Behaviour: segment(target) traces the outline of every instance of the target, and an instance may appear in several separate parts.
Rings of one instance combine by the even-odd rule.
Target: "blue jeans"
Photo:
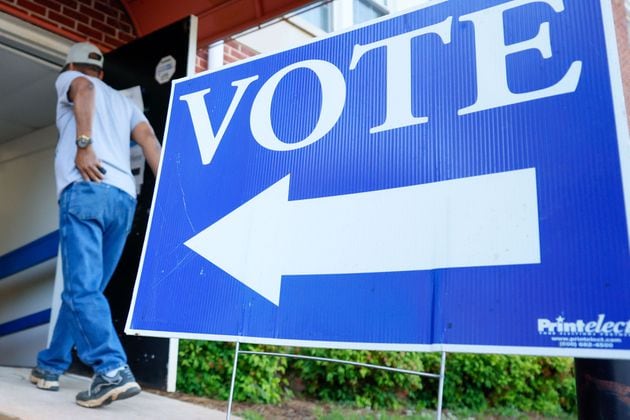
[[[59,199],[60,213],[60,243],[64,284],[61,307],[49,348],[39,352],[37,363],[39,367],[51,372],[61,374],[67,370],[71,362],[71,349],[76,347],[79,358],[99,374],[127,365],[127,358],[114,328],[108,302],[103,293],[116,267],[132,224],[136,203],[136,199],[121,190],[108,184],[89,182],[77,182],[64,189]]]

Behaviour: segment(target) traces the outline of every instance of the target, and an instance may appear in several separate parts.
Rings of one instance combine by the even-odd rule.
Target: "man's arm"
[[[132,139],[141,146],[144,155],[154,175],[157,175],[158,168],[161,150],[161,147],[150,124],[146,122],[141,122],[132,130]]]
[[[73,111],[76,122],[76,137],[83,135],[91,137],[92,131],[92,121],[95,107],[94,102],[95,100],[94,87],[91,81],[84,77],[78,77],[72,81],[68,94],[68,99],[74,104]],[[103,174],[99,171],[100,163],[91,145],[83,149],[77,148],[75,163],[84,180],[88,181],[90,180],[98,182],[104,178]]]

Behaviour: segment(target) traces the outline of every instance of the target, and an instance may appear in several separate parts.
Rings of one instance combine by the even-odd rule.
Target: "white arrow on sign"
[[[519,170],[404,187],[344,195],[289,201],[290,175],[285,177],[187,241],[185,245],[274,304],[279,306],[282,275],[312,275],[410,271],[442,268],[490,266],[540,263],[540,252],[535,168]]]

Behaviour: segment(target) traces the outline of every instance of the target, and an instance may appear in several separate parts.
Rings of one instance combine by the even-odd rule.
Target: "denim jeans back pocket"
[[[136,204],[136,199],[132,197],[128,194],[120,190],[119,195],[120,202],[118,206],[121,212],[121,217],[124,217],[127,222],[126,232],[128,235],[131,231],[135,214]]]
[[[101,218],[103,210],[102,205],[103,198],[98,184],[90,182],[77,182],[67,191],[68,195],[67,200],[67,212],[82,220],[92,220]]]

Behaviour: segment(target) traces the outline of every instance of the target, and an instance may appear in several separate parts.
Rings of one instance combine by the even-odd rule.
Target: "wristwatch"
[[[86,135],[81,135],[77,137],[76,142],[75,142],[77,147],[81,149],[85,149],[87,147],[91,144],[92,144],[92,138]]]

